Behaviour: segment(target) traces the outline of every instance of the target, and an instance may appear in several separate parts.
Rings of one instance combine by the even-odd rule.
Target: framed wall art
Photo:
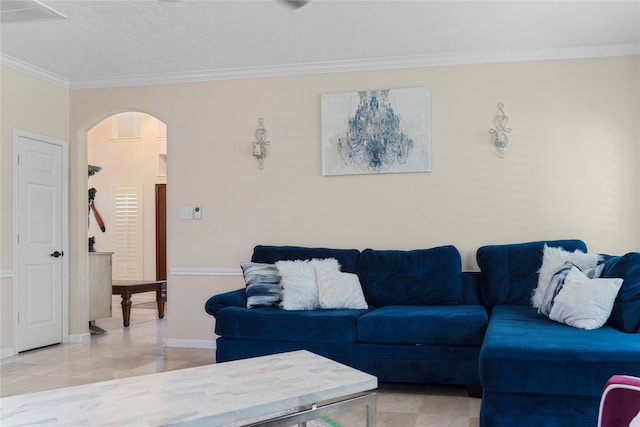
[[[402,89],[376,90],[322,95],[322,160],[324,176],[337,175],[370,174],[414,172],[431,172],[430,105],[429,89],[425,88],[408,88]]]

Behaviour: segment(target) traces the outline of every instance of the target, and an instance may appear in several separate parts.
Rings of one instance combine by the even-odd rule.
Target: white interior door
[[[64,324],[66,305],[63,298],[63,283],[66,279],[66,259],[64,258],[66,241],[66,152],[67,148],[64,142],[16,131],[14,135],[14,149],[17,153],[16,164],[15,200],[16,204],[16,243],[17,273],[14,286],[17,293],[17,308],[16,312],[17,332],[16,342],[17,352],[62,342],[64,335]]]

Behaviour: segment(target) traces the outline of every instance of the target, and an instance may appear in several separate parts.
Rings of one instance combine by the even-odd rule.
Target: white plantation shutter
[[[140,138],[141,134],[141,128],[140,124],[141,120],[141,114],[138,112],[127,112],[123,113],[117,114],[117,138]]]
[[[114,192],[114,238],[113,273],[114,279],[123,280],[135,280],[142,279],[143,266],[142,239],[142,214],[141,210],[142,186],[130,186],[128,187],[115,187]]]

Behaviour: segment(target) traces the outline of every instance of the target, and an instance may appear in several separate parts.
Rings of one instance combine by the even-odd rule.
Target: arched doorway
[[[158,220],[166,220],[166,215],[157,215],[159,208],[157,200],[158,188],[166,186],[166,158],[167,148],[166,125],[155,117],[141,112],[124,112],[109,116],[91,128],[87,133],[87,161],[89,165],[96,166],[101,170],[88,177],[88,189],[93,191],[93,201],[90,194],[88,237],[94,239],[93,248],[98,252],[113,252],[113,279],[151,279],[157,277],[157,265],[164,262],[157,259],[158,240],[162,240],[163,236],[158,234]],[[166,203],[160,209],[166,209]]]

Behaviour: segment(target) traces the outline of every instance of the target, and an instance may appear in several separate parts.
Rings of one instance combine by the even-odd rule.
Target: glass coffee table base
[[[302,427],[306,427],[306,422],[312,420],[318,419],[322,417],[363,405],[365,406],[366,427],[376,427],[376,393],[367,393],[367,394],[351,396],[339,401],[322,405],[314,405],[308,409],[301,408],[299,412],[284,415],[271,419],[257,422],[245,425],[248,427],[288,427],[296,424]]]

